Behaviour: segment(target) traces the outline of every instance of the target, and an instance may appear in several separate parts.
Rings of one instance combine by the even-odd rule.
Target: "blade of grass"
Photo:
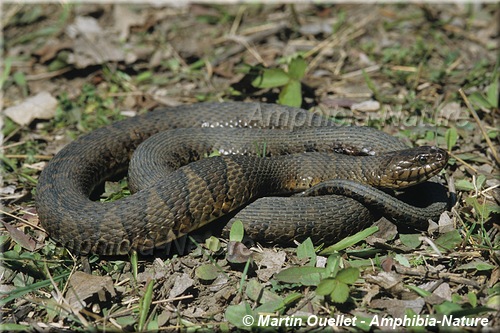
[[[26,294],[42,288],[50,286],[52,283],[50,279],[48,279],[29,285],[25,287],[21,287],[15,290],[9,292],[10,295],[5,298],[0,299],[0,306],[3,306],[11,301],[21,297]],[[69,276],[70,272],[63,274],[53,278],[53,282],[57,282]]]
[[[363,230],[351,236],[349,236],[336,243],[332,245],[320,252],[321,255],[331,254],[337,251],[340,251],[353,245],[365,239],[365,238],[378,231],[380,229],[376,226],[374,226]]]
[[[154,284],[154,280],[150,280],[147,285],[146,288],[144,295],[141,300],[139,308],[139,319],[138,326],[140,331],[144,331],[146,329],[147,321],[152,300],[153,290]]]

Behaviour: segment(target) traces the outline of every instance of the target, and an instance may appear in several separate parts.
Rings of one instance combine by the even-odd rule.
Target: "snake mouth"
[[[418,184],[438,174],[444,167],[447,163],[449,156],[446,150],[433,146],[424,146],[402,151],[393,157],[386,175],[385,179],[382,179],[382,183],[386,182],[392,188],[402,188]]]

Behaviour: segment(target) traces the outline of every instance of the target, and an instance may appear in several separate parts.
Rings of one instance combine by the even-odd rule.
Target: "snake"
[[[49,162],[40,175],[36,189],[35,203],[40,223],[53,239],[76,254],[124,255],[133,250],[143,253],[161,247],[208,224],[227,218],[244,221],[246,234],[264,241],[285,243],[310,237],[316,241],[332,242],[363,228],[379,215],[418,227],[439,216],[446,208],[446,199],[431,199],[427,206],[418,207],[397,198],[389,192],[421,183],[438,174],[447,163],[448,155],[445,150],[432,146],[409,148],[397,138],[371,127],[357,126],[337,126],[334,121],[318,113],[298,108],[274,104],[241,102],[206,102],[159,109],[116,122],[83,135],[61,149]],[[112,202],[100,202],[92,199],[96,190],[104,181],[128,172],[132,195]],[[422,189],[417,196],[432,197],[436,189]],[[217,156],[205,158],[215,151]]]

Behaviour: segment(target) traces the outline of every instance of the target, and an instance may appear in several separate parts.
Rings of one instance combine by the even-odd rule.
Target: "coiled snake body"
[[[362,228],[372,221],[374,209],[402,223],[420,224],[438,216],[446,207],[446,202],[430,202],[429,207],[419,208],[406,204],[375,188],[401,188],[421,182],[438,173],[448,159],[446,151],[433,147],[407,148],[394,137],[367,127],[334,127],[332,123],[318,115],[304,110],[271,104],[228,102],[195,104],[154,111],[104,127],[79,138],[62,149],[49,163],[40,176],[36,196],[36,205],[41,224],[53,238],[76,253],[123,254],[133,249],[143,251],[160,246],[221,217],[236,211],[258,198],[233,218],[243,220],[248,234],[260,239],[285,243],[310,236],[316,241],[334,241]],[[130,186],[138,192],[116,202],[101,203],[88,199],[95,187],[111,176],[127,170],[132,154],[141,143],[154,134],[160,133],[143,143],[152,147],[138,150],[131,164]],[[325,196],[285,197],[263,197],[269,195],[290,194],[302,191],[313,195],[330,194]],[[215,150],[226,156],[213,157],[187,164]],[[250,129],[216,129],[220,127],[245,127]],[[337,153],[359,154],[367,156],[349,156]]]

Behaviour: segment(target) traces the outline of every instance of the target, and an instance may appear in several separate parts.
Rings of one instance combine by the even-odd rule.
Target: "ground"
[[[2,21],[4,52],[1,78],[3,110],[1,266],[1,329],[11,331],[139,331],[268,329],[329,330],[379,331],[394,327],[401,330],[486,331],[500,327],[499,245],[498,50],[500,11],[497,4],[417,4],[379,5],[345,4],[229,5],[47,4],[27,5],[12,3],[2,5]],[[428,231],[401,231],[385,219],[332,250],[307,241],[292,248],[254,246],[250,251],[237,242],[214,238],[198,243],[176,243],[171,251],[153,256],[76,257],[57,244],[41,229],[34,206],[34,195],[41,170],[58,150],[79,136],[117,120],[162,107],[186,103],[226,100],[259,101],[300,105],[308,109],[334,111],[338,123],[372,126],[401,138],[412,145],[436,145],[449,150],[451,158],[442,175],[456,204]],[[124,182],[108,184],[107,191],[126,195]],[[275,84],[260,84],[254,79],[261,74]]]

